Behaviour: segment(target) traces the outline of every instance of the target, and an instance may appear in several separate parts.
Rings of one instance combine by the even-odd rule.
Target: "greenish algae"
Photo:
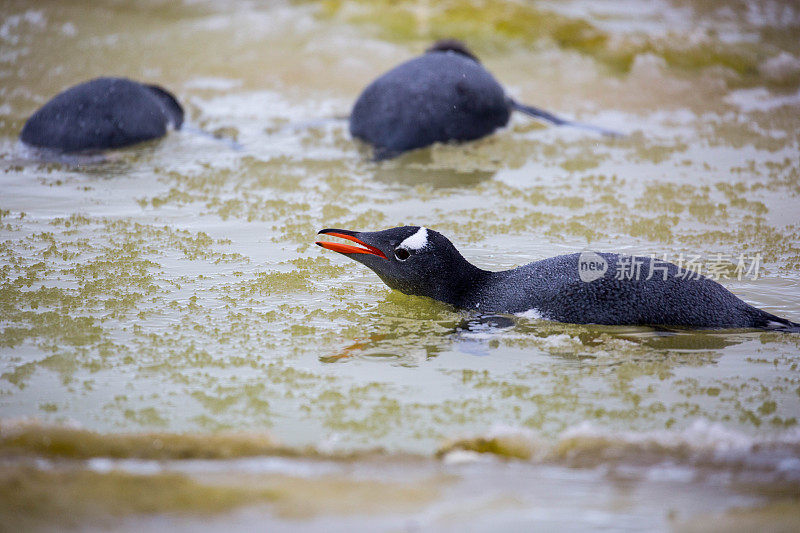
[[[722,42],[709,35],[702,39],[681,39],[677,35],[655,36],[636,34],[623,36],[613,35],[584,19],[564,15],[530,2],[524,3],[506,0],[485,0],[477,4],[460,0],[451,0],[421,5],[414,1],[388,2],[343,2],[339,0],[328,0],[320,4],[320,14],[325,17],[337,17],[351,23],[376,28],[382,38],[402,42],[418,42],[453,37],[465,40],[481,51],[507,47],[512,43],[535,46],[548,41],[561,49],[589,56],[614,73],[621,74],[630,72],[637,56],[650,54],[662,58],[668,66],[677,70],[692,72],[713,67],[725,69],[734,74],[733,84],[752,84],[764,81],[759,75],[759,65],[782,50],[797,51],[797,43],[776,38],[760,43],[741,38],[732,42]],[[800,79],[789,76],[776,79],[777,87],[796,86]]]
[[[228,432],[208,434],[140,433],[120,434],[103,434],[83,429],[33,423],[3,421],[0,425],[0,454],[7,456],[33,454],[48,457],[57,457],[73,459],[85,459],[96,457],[152,459],[218,459],[287,453],[271,436],[265,433]]]
[[[524,435],[513,433],[505,435],[499,435],[488,437],[480,437],[458,439],[446,443],[437,450],[437,456],[441,458],[455,450],[464,450],[479,453],[488,453],[503,458],[531,460],[539,449],[534,441]]]
[[[208,515],[232,510],[243,505],[269,502],[276,499],[276,490],[231,486],[214,486],[200,483],[179,474],[166,473],[151,475],[137,475],[120,472],[99,473],[82,470],[46,471],[24,466],[1,466],[0,471],[0,513],[4,518],[0,530],[11,531],[86,526],[112,527],[120,518],[133,515],[147,515],[167,513],[177,513],[195,515]]]
[[[513,328],[489,333],[465,329],[465,315],[431,301],[391,292],[365,267],[312,246],[321,227],[376,229],[404,223],[421,224],[443,231],[479,266],[497,269],[583,248],[665,254],[762,253],[768,279],[722,282],[745,298],[791,318],[800,258],[798,228],[790,207],[800,193],[796,152],[798,127],[793,104],[750,111],[731,104],[736,93],[724,89],[752,82],[764,87],[766,104],[796,83],[790,70],[783,79],[748,69],[785,50],[798,54],[791,27],[749,51],[733,39],[707,33],[691,44],[683,33],[651,38],[605,30],[604,21],[562,17],[558,36],[526,36],[527,24],[507,29],[520,37],[466,37],[500,79],[511,81],[513,89],[558,103],[553,110],[614,110],[610,119],[644,130],[619,140],[600,139],[523,120],[478,143],[434,147],[381,166],[359,160],[343,125],[287,136],[279,130],[294,118],[254,109],[259,131],[215,111],[205,92],[190,88],[195,75],[166,54],[144,54],[180,33],[217,45],[238,68],[223,70],[204,57],[203,74],[242,80],[243,86],[223,91],[238,107],[247,106],[247,91],[273,89],[285,97],[346,106],[366,81],[409,51],[391,44],[352,40],[346,27],[329,51],[319,49],[320,34],[281,36],[295,48],[290,61],[273,61],[268,75],[280,80],[253,78],[266,57],[231,52],[270,49],[251,38],[241,18],[225,13],[236,27],[236,40],[225,29],[210,37],[203,19],[127,45],[154,67],[190,101],[192,121],[239,130],[249,153],[209,154],[181,132],[114,165],[72,171],[60,165],[3,167],[12,183],[30,180],[31,206],[4,197],[0,267],[4,364],[0,392],[7,413],[38,414],[47,420],[76,419],[87,427],[144,434],[269,428],[275,435],[315,443],[339,439],[343,447],[377,446],[428,453],[440,442],[499,424],[530,428],[549,438],[584,422],[612,431],[680,430],[699,417],[754,435],[796,427],[800,383],[797,338],[767,333],[653,332],[644,328],[597,328],[519,319]],[[28,30],[20,38],[35,55],[7,79],[19,80],[1,124],[9,139],[16,135],[26,112],[50,95],[37,78],[56,83],[90,75],[83,66],[52,64],[55,48]],[[578,443],[554,463],[596,464],[591,456],[614,457],[614,442],[598,442],[596,448]],[[79,23],[79,45],[117,59],[125,45],[106,45]],[[678,53],[652,73],[645,69],[653,40]],[[249,155],[266,145],[264,134],[283,143],[289,153]],[[398,40],[419,52],[430,39],[420,28],[418,37]],[[485,435],[474,446],[503,453],[503,447]],[[318,499],[336,507],[336,485]],[[678,453],[657,450],[649,456],[657,463]],[[462,10],[463,29],[480,24]],[[343,76],[319,76],[323,63]],[[543,67],[544,76],[532,76],[523,65]],[[292,110],[292,117],[318,112],[313,107]],[[56,192],[65,209],[46,206]],[[397,17],[398,31],[417,22]],[[738,18],[746,6],[738,2],[730,11]],[[592,57],[610,68],[591,69]],[[59,18],[45,5],[47,23]],[[171,49],[197,50],[183,42]],[[714,57],[714,48],[734,55]]]
[[[57,523],[62,527],[105,525],[125,516],[174,513],[192,516],[224,513],[239,507],[266,504],[279,516],[297,519],[322,514],[380,514],[418,509],[439,495],[449,481],[446,476],[434,475],[422,482],[399,482],[356,479],[335,475],[304,477],[276,474],[250,474],[246,476],[208,475],[197,478],[165,470],[145,475],[128,473],[113,467],[107,471],[88,470],[82,461],[94,458],[159,460],[163,461],[192,459],[219,460],[261,456],[324,457],[329,460],[345,461],[384,456],[378,451],[367,451],[352,455],[345,453],[323,455],[311,448],[290,448],[279,446],[268,434],[233,432],[190,434],[165,433],[102,434],[71,427],[4,421],[0,429],[0,454],[8,460],[0,469],[0,512],[4,517],[3,530],[36,529]],[[29,458],[47,458],[49,462],[47,468],[30,464]],[[399,454],[393,460],[403,460]]]

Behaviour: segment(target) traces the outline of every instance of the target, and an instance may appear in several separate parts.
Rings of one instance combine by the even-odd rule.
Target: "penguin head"
[[[462,42],[456,39],[448,38],[450,39],[442,39],[435,42],[426,50],[426,53],[437,52],[452,52],[466,57],[480,64],[480,62],[476,55]]]
[[[453,304],[461,292],[459,288],[465,276],[478,269],[469,263],[446,237],[435,231],[419,226],[403,226],[374,232],[360,232],[338,229],[322,229],[319,234],[342,238],[356,243],[360,246],[328,241],[316,241],[317,245],[343,254],[369,267],[391,288],[412,295],[426,296]]]

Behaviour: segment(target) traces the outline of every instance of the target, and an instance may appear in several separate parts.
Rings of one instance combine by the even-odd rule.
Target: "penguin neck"
[[[492,278],[496,273],[478,268],[464,258],[450,273],[445,284],[437,285],[433,298],[460,308],[474,308],[479,301],[481,290]]]

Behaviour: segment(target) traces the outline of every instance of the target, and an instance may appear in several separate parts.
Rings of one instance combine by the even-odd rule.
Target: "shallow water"
[[[312,244],[322,227],[372,230],[403,224],[423,224],[448,235],[467,258],[483,268],[503,269],[557,254],[592,249],[727,264],[722,282],[740,297],[775,314],[800,321],[800,150],[800,11],[793,2],[731,3],[722,8],[706,2],[494,2],[470,12],[466,3],[213,2],[169,3],[3,3],[0,31],[0,269],[0,431],[4,481],[31,485],[6,511],[28,526],[51,522],[70,493],[88,504],[72,526],[107,528],[104,515],[121,516],[127,528],[219,527],[231,519],[243,529],[258,529],[267,519],[276,528],[488,528],[497,523],[519,528],[533,521],[559,529],[707,529],[715,524],[797,525],[800,484],[800,335],[744,331],[699,332],[568,325],[515,316],[513,327],[488,327],[442,304],[389,291],[370,270]],[[350,140],[344,116],[361,88],[379,73],[419,52],[433,39],[450,34],[465,38],[515,98],[580,120],[629,133],[617,140],[515,117],[509,127],[473,144],[435,147],[376,165]],[[26,117],[62,87],[109,73],[160,83],[184,101],[191,127],[155,142],[90,160],[42,161],[15,141]],[[184,494],[196,505],[123,504],[72,488],[99,486],[127,495],[133,482]],[[222,431],[266,433],[281,446],[211,453],[181,433],[208,435]],[[78,426],[94,432],[81,454],[67,453],[85,434],[79,432],[50,447],[52,426]],[[42,486],[57,487],[55,503],[24,514],[26,499]],[[182,452],[155,457],[149,453],[152,432],[178,440]],[[209,521],[204,502],[220,498],[231,503]],[[734,268],[740,256],[760,269],[735,280]],[[121,431],[133,439],[119,450],[109,444]],[[242,145],[198,134],[199,128]],[[160,517],[177,509],[181,518]]]

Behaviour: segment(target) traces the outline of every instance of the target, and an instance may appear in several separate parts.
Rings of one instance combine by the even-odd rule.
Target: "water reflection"
[[[404,154],[392,160],[374,164],[369,170],[374,180],[389,184],[399,184],[411,187],[422,185],[429,186],[435,189],[473,187],[492,178],[497,173],[496,169],[485,170],[479,164],[464,160],[452,163],[439,161],[435,153],[437,149],[447,150],[452,149],[466,149],[459,146],[436,146],[432,148],[424,148]],[[363,143],[357,143],[363,155],[365,148]]]
[[[432,359],[444,351],[453,351],[467,355],[486,356],[502,347],[501,340],[519,346],[526,346],[552,355],[579,358],[595,358],[597,354],[607,356],[607,349],[615,340],[621,343],[615,348],[628,347],[630,356],[651,359],[659,354],[694,352],[713,353],[720,357],[723,349],[751,340],[761,332],[733,331],[702,331],[673,328],[633,326],[578,325],[521,318],[517,316],[461,312],[462,318],[456,322],[446,321],[437,323],[445,328],[434,337],[422,334],[418,328],[414,328],[412,322],[426,318],[405,316],[408,321],[405,328],[394,329],[389,323],[377,327],[388,330],[357,339],[335,354],[318,357],[322,363],[342,362],[354,357],[389,358],[405,364],[416,364]]]

